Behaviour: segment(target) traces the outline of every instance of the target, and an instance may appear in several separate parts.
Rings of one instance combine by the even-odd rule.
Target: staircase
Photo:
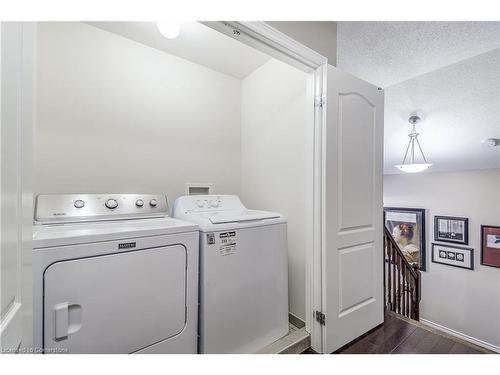
[[[410,264],[395,241],[388,229],[384,227],[384,304],[387,310],[411,319],[419,321],[419,305],[421,297],[421,274],[416,264]]]

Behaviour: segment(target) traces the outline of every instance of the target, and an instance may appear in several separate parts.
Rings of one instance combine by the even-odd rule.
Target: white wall
[[[328,64],[336,66],[337,62],[337,23],[332,21],[266,21],[266,23],[299,42],[324,56],[328,58]]]
[[[289,297],[290,312],[305,321],[305,251],[310,249],[311,240],[310,233],[312,200],[312,125],[308,116],[308,108],[312,109],[313,104],[308,102],[306,91],[308,80],[308,75],[277,60],[271,60],[242,80],[242,171],[241,198],[248,207],[282,213],[288,220]]]
[[[408,175],[384,175],[384,206],[391,206],[427,208],[427,248],[428,272],[423,272],[421,316],[424,319],[496,346],[500,348],[500,269],[480,265],[480,224],[500,225],[500,169]],[[474,249],[475,267],[473,271],[451,267],[431,262],[431,244],[433,240],[433,219],[435,215],[469,217],[469,246]]]
[[[166,192],[171,203],[178,196],[184,194],[184,182],[210,182],[215,184],[215,193],[240,193],[240,127],[241,81],[231,77],[83,23],[63,23],[40,23],[38,32],[37,83],[37,100],[34,193],[109,192]]]

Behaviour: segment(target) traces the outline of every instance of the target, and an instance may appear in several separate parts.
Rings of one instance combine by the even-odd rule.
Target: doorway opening
[[[285,54],[282,47],[291,41],[286,38],[272,46],[258,40],[251,30],[257,30],[264,24],[192,23],[182,25],[178,39],[166,40],[160,35],[154,23],[128,22],[42,22],[37,26],[35,154],[33,194],[117,191],[165,191],[171,203],[184,192],[186,184],[193,180],[210,187],[214,194],[237,194],[248,207],[282,213],[288,221],[288,292],[290,319],[300,328],[312,333],[313,294],[320,295],[320,289],[315,289],[312,270],[320,244],[320,185],[321,138],[319,113],[315,100],[322,88],[321,65],[327,60],[313,53],[300,55],[301,46],[291,44]],[[223,34],[230,32],[242,40],[238,41]],[[314,335],[316,345],[320,345],[321,335]]]

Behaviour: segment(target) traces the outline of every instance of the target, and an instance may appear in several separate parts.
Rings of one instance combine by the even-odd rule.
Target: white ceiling
[[[417,112],[423,119],[416,129],[420,134],[419,139],[427,158],[433,165],[428,172],[494,168],[500,168],[500,147],[488,148],[482,142],[487,138],[500,136],[500,22],[338,22],[338,66],[343,70],[385,89],[384,170],[385,174],[402,173],[393,166],[401,163],[409,139],[407,135],[411,129],[407,121],[410,114]]]
[[[337,66],[346,71],[356,76],[383,88],[455,63],[500,47],[500,22],[337,22],[337,49],[338,53]]]
[[[101,29],[117,34],[145,45],[158,49],[239,79],[244,78],[271,58],[257,50],[197,22],[189,22],[182,24],[180,35],[174,39],[167,39],[162,36],[153,22],[87,22],[90,24]]]
[[[427,159],[434,164],[428,172],[496,168],[500,168],[500,147],[488,148],[482,143],[485,138],[495,137],[500,139],[500,48],[486,53],[434,71],[385,89],[384,172],[388,174],[401,173],[393,165],[401,163],[408,140],[408,134],[411,128],[407,121],[410,114],[415,111],[421,115],[422,120],[417,126],[420,141]],[[429,50],[430,60],[433,53]]]

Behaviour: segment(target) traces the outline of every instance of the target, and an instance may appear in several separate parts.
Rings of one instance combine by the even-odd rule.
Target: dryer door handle
[[[55,341],[59,341],[67,339],[69,335],[74,333],[81,329],[81,306],[77,304],[70,304],[67,302],[63,302],[65,303],[60,303],[54,306],[55,324]]]
[[[68,335],[69,315],[68,302],[63,302],[65,303],[60,303],[54,306],[55,326],[55,341],[60,341],[66,339]]]

